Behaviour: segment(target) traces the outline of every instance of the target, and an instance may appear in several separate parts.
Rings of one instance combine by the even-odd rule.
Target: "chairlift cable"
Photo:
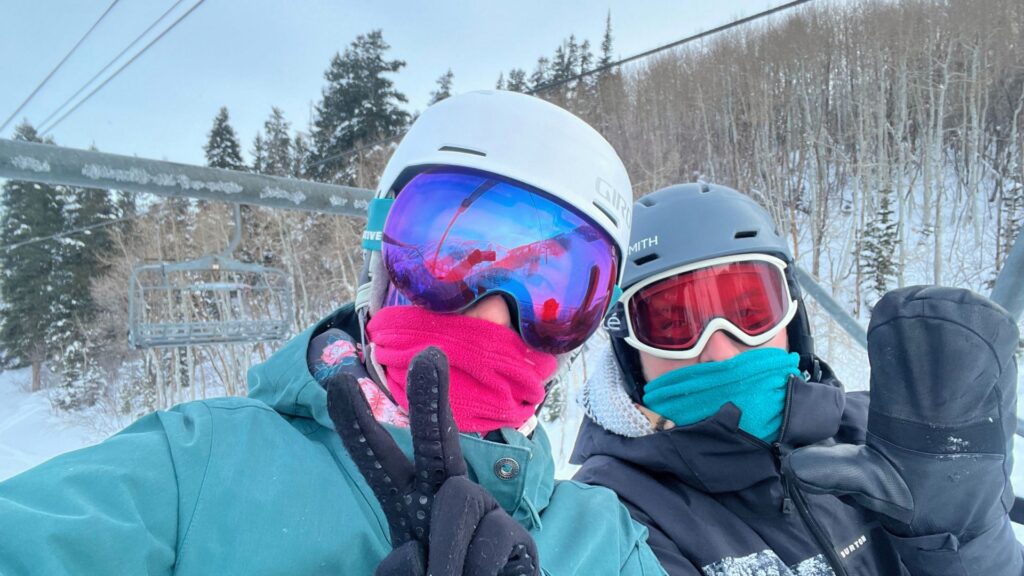
[[[105,221],[82,227],[56,233],[51,235],[36,237],[10,244],[0,246],[0,251],[5,253],[24,246],[44,241],[53,240],[101,228],[124,222],[135,220],[147,216],[153,216],[165,210],[169,207],[165,205],[147,212]]]
[[[672,42],[607,64],[581,73],[572,77],[550,82],[526,91],[527,94],[534,95],[571,82],[577,81],[581,79],[661,52],[721,33],[738,26],[808,3],[813,0],[795,0],[747,17],[741,18],[726,24]]]
[[[150,32],[185,0],[176,0],[176,2],[155,20],[117,55],[113,58],[101,69],[77,90],[73,95],[68,98],[38,125],[37,129],[43,131],[46,124],[51,120],[76,98],[87,88],[91,85],[116,62],[120,59],[144,37]]]
[[[164,30],[111,75],[79,101],[71,108],[50,125],[42,135],[48,134],[65,119],[74,112],[134,62],[167,34],[196,10],[206,0],[200,0]]]
[[[113,0],[109,6],[70,50],[65,55],[60,61],[35,88],[31,93],[3,123],[0,128],[1,133],[17,115],[36,95],[43,87],[81,45],[100,23],[112,10],[120,0]]]

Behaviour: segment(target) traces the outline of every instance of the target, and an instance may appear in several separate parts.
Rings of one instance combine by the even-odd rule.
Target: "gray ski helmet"
[[[768,254],[779,258],[787,264],[786,277],[792,297],[798,302],[798,311],[787,328],[790,350],[801,356],[801,369],[813,375],[817,372],[808,318],[801,291],[793,269],[794,262],[786,241],[768,212],[748,196],[725,186],[703,183],[691,183],[671,186],[643,196],[634,204],[631,236],[621,288],[625,290],[651,277],[674,268],[718,257],[741,254]],[[643,376],[640,370],[638,352],[625,342],[623,303],[618,303],[605,321],[619,362],[634,400],[639,402],[642,397]]]

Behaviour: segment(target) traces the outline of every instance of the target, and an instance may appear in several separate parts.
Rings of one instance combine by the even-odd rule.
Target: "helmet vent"
[[[656,253],[652,253],[639,258],[635,260],[634,264],[637,266],[641,266],[646,264],[659,258],[659,255]]]
[[[477,156],[486,157],[486,153],[476,150],[461,147],[451,146],[443,146],[437,150],[447,152],[453,152],[473,155]]]
[[[639,199],[637,202],[646,207],[652,207],[656,203],[655,199],[648,197],[650,196],[646,196]]]
[[[758,235],[758,230],[748,230],[746,231],[739,231],[734,234],[734,239],[753,238]]]
[[[601,211],[613,224],[613,226],[618,227],[618,221],[616,217],[608,210],[596,202],[593,202],[593,205]]]

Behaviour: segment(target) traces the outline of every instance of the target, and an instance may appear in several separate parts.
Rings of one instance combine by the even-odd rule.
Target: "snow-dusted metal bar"
[[[991,299],[1005,308],[1015,318],[1019,321],[1024,310],[1024,232],[1022,232],[1015,241],[997,278],[991,295]]]
[[[1014,245],[997,279],[991,297],[993,301],[1003,306],[1019,321],[1024,307],[1024,232],[1015,241]],[[795,269],[801,287],[819,303],[840,326],[859,344],[865,349],[867,348],[866,330],[833,299],[824,288],[817,283],[806,271],[798,266]],[[1016,435],[1024,437],[1024,419],[1018,418]]]
[[[366,211],[373,194],[371,190],[211,168],[5,139],[0,139],[0,178],[74,186],[113,189],[175,197],[188,197],[214,201],[365,217]]]
[[[1019,322],[1024,308],[1024,231],[1016,239],[998,275],[990,297],[993,301],[1002,306]],[[1024,419],[1018,417],[1017,435],[1024,437]]]
[[[853,340],[866,350],[867,346],[867,337],[865,328],[848,313],[831,296],[813,277],[799,266],[794,266],[797,278],[802,288],[819,303],[822,307]]]

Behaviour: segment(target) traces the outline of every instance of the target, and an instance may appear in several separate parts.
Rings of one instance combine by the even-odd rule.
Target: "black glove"
[[[328,394],[328,412],[346,448],[377,497],[389,523],[393,550],[375,570],[378,576],[419,575],[447,576],[472,575],[538,575],[539,567],[536,545],[527,531],[504,511],[487,491],[469,479],[459,443],[459,433],[452,416],[448,398],[449,369],[447,359],[439,349],[430,347],[413,359],[408,372],[408,394],[410,405],[410,419],[415,465],[406,457],[383,426],[376,421],[354,377],[343,373],[325,384]]]
[[[864,507],[880,513],[883,526],[898,538],[950,533],[962,544],[1004,522],[1013,502],[1010,478],[1012,441],[1016,423],[1015,407],[1017,375],[1015,353],[1018,342],[1017,324],[1003,308],[968,290],[917,286],[886,293],[874,310],[868,332],[868,352],[871,368],[870,408],[866,446],[807,447],[793,452],[784,463],[786,473],[808,492],[847,495]]]

